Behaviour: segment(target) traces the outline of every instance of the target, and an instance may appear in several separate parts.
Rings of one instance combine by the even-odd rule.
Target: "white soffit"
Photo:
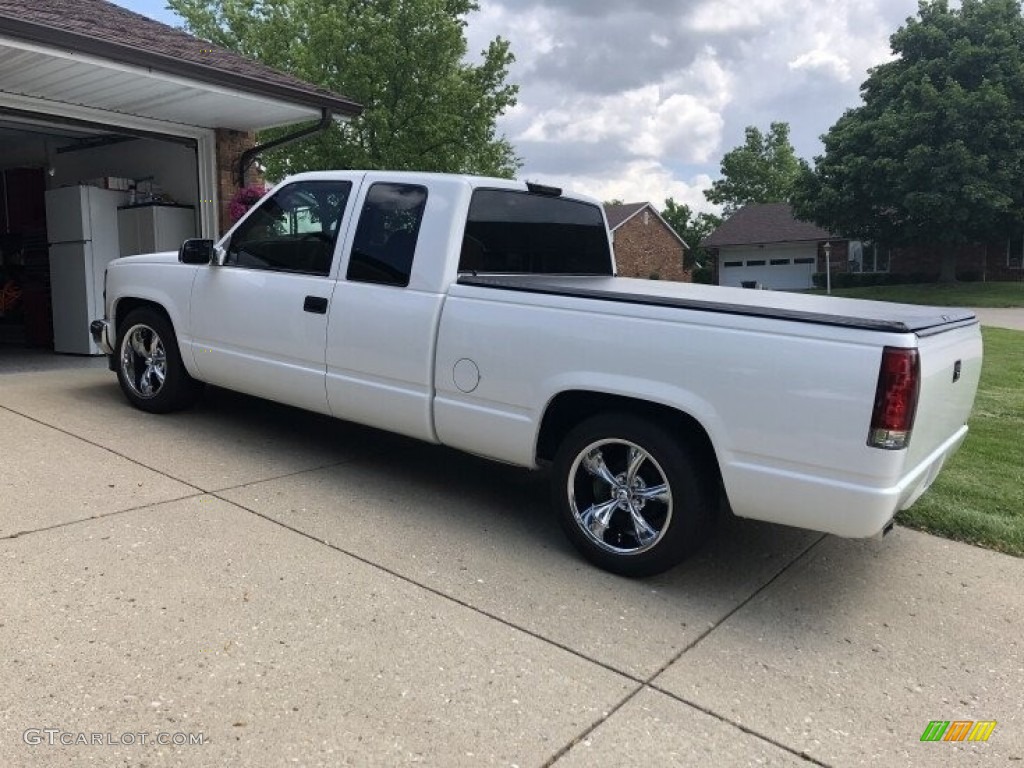
[[[245,131],[265,129],[320,118],[320,110],[275,99],[105,60],[83,54],[49,48],[0,36],[0,106],[5,94],[28,97],[58,104],[81,106],[132,116],[204,128],[225,128]]]

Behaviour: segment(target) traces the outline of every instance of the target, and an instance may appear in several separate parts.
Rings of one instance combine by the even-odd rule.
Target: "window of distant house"
[[[872,242],[850,241],[848,245],[849,251],[849,262],[850,270],[856,272],[888,272],[890,267],[890,252],[888,247]]]
[[[1021,269],[1024,264],[1024,236],[1019,235],[1010,239],[1007,246],[1007,267],[1017,269]]]
[[[643,223],[646,227],[649,224],[650,220],[650,215],[649,211],[645,210],[643,213]]]

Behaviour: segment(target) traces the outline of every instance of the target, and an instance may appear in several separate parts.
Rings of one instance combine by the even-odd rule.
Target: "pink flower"
[[[233,196],[229,204],[229,212],[232,222],[236,222],[257,202],[263,197],[266,192],[266,188],[262,186],[248,186],[238,190]]]

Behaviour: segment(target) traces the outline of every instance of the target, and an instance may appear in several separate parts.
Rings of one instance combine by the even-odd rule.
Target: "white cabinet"
[[[177,251],[184,240],[196,237],[196,220],[194,207],[162,204],[145,204],[120,208],[118,212],[118,224],[120,251],[120,256],[125,256],[164,251]]]

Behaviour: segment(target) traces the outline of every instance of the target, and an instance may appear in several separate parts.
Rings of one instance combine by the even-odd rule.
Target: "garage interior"
[[[102,296],[66,297],[61,288],[70,281],[82,285],[89,270],[101,274],[106,263],[115,257],[168,249],[201,231],[197,214],[200,201],[197,150],[195,140],[138,133],[116,127],[31,116],[0,108],[0,359],[32,349],[92,355],[86,326],[98,303],[102,315]]]

